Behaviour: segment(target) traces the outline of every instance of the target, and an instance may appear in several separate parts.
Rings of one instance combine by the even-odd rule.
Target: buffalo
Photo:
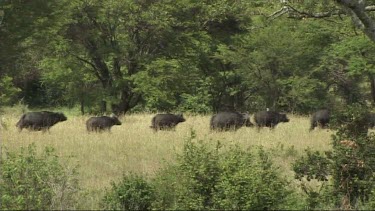
[[[114,125],[120,125],[122,124],[119,119],[114,115],[110,115],[112,116],[107,116],[93,117],[89,118],[86,122],[86,128],[88,132],[93,132],[93,131],[97,132],[101,132],[107,130],[109,133],[111,128]]]
[[[237,112],[220,112],[214,115],[213,115],[210,121],[210,126],[211,130],[225,131],[230,130],[236,130],[242,127],[243,126],[250,127],[255,126],[251,123],[250,119],[249,114],[245,113],[246,114],[242,114]]]
[[[259,111],[254,115],[254,119],[257,127],[258,127],[258,130],[261,127],[270,127],[272,130],[278,123],[283,122],[289,122],[289,120],[286,115],[287,114],[281,114],[277,112],[273,111]]]
[[[23,128],[27,128],[29,130],[38,131],[42,131],[44,132],[48,130],[54,125],[59,122],[67,121],[67,117],[62,113],[58,113],[47,111],[41,111],[39,112],[29,112],[25,114],[23,114],[18,122],[17,121],[16,127],[18,127],[20,132],[21,132]]]
[[[310,131],[319,126],[322,128],[327,128],[331,118],[331,112],[327,109],[321,109],[314,113],[311,117],[311,122]],[[372,128],[375,127],[375,113],[370,113],[372,112],[368,113],[367,112],[366,119],[368,125],[368,128]]]
[[[323,109],[316,111],[311,117],[311,125],[309,130],[311,131],[316,127],[320,126],[322,128],[327,128],[328,125],[330,121],[330,111],[327,109]]]
[[[180,123],[180,122],[184,122],[186,121],[181,113],[176,115],[167,113],[169,114],[159,114],[155,115],[152,119],[150,129],[151,127],[154,131],[161,130],[168,130],[175,129],[176,125]]]

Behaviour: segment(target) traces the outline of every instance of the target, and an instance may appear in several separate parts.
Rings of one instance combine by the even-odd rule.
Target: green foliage
[[[202,144],[196,145],[192,143],[192,139],[196,136],[193,132],[191,137],[184,145],[183,153],[178,158],[177,171],[179,172],[178,185],[176,196],[176,205],[178,209],[191,209],[195,210],[200,209],[207,209],[213,206],[213,197],[215,190],[215,186],[217,183],[222,172],[219,166],[219,162],[218,147],[213,150],[206,145]]]
[[[102,205],[103,209],[108,210],[151,210],[151,205],[155,198],[154,188],[142,177],[134,174],[130,174],[123,177],[121,181],[117,183],[112,182],[112,187],[108,192],[108,189],[102,201]]]
[[[292,111],[296,111],[300,113],[306,113],[319,107],[327,103],[326,88],[326,84],[320,82],[321,78],[316,78],[312,72],[319,63],[319,59],[322,55],[320,51],[330,45],[333,41],[334,35],[331,35],[324,31],[316,29],[318,23],[305,23],[281,19],[273,22],[273,24],[266,27],[261,30],[257,30],[251,33],[236,37],[235,42],[235,51],[231,57],[225,57],[234,64],[239,74],[244,79],[243,86],[247,87],[248,103],[255,110],[263,109],[267,107]]]
[[[60,18],[64,12],[63,1],[56,1],[52,0],[47,2],[39,0],[30,2],[26,0],[14,1],[5,0],[0,2],[0,10],[2,14],[0,26],[0,78],[8,76],[12,78],[12,83],[10,84],[13,89],[20,89],[20,93],[16,96],[16,100],[12,100],[11,104],[21,100],[28,104],[37,105],[46,105],[46,98],[43,87],[39,81],[40,71],[38,68],[38,64],[46,50],[49,49],[48,41],[57,36],[46,36],[49,29],[58,25],[56,17]]]
[[[364,138],[368,137],[368,132],[370,120],[369,115],[370,110],[367,106],[363,104],[356,103],[349,106],[340,107],[336,108],[336,110],[333,114],[332,128],[338,130],[334,138],[337,139],[342,139],[342,140],[349,139],[349,140],[359,138]],[[339,143],[334,142],[334,146],[338,145]]]
[[[311,179],[315,179],[319,181],[326,181],[328,180],[328,176],[331,174],[330,165],[331,164],[327,157],[323,155],[318,151],[313,152],[309,149],[305,149],[306,155],[306,157],[304,156],[296,161],[293,166],[293,169],[295,173],[295,178],[300,180],[304,177],[306,176],[307,181],[310,181]]]
[[[362,206],[358,209],[365,210],[374,210],[375,208],[375,194],[374,190],[372,190],[370,196],[369,194],[369,198],[368,203],[362,204]]]
[[[12,105],[16,100],[16,96],[20,91],[20,89],[13,86],[12,79],[11,77],[7,76],[2,76],[0,82],[0,106],[8,105]]]
[[[321,65],[316,70],[316,74],[326,75],[326,77],[322,78],[325,83],[329,84],[329,91],[336,96],[341,98],[347,104],[363,102],[363,99],[374,101],[374,68],[374,63],[372,60],[375,54],[375,45],[366,38],[362,36],[352,36],[354,37],[349,37],[333,44],[326,50],[327,52],[322,57]]]
[[[329,186],[327,186],[329,176],[332,175],[332,160],[326,156],[317,151],[314,152],[309,149],[305,149],[306,155],[301,157],[302,158],[297,159],[293,166],[293,170],[295,173],[295,178],[300,181],[301,188],[307,196],[306,203],[309,209],[324,209],[326,205],[326,207],[330,207],[332,203],[330,203],[334,197],[332,195],[332,191]],[[318,189],[312,185],[310,187],[309,182],[312,180],[317,180],[320,186]],[[307,182],[304,182],[306,178]]]
[[[156,198],[152,204],[153,209],[161,210],[172,209],[177,209],[177,199],[176,195],[178,191],[179,185],[179,176],[178,178],[179,173],[178,169],[176,165],[169,164],[165,167],[159,170],[156,174],[152,181],[153,186],[155,191]]]
[[[0,41],[0,61],[1,63],[0,72],[2,76],[4,72],[9,73],[22,69],[22,65],[15,65],[18,61],[22,60],[23,53],[33,45],[28,38],[32,35],[36,35],[39,33],[43,33],[43,30],[46,29],[51,22],[55,21],[54,17],[58,16],[59,10],[56,9],[60,6],[60,1],[51,1],[47,2],[39,0],[30,2],[22,0],[18,1],[10,1],[6,0],[0,2]],[[53,10],[54,14],[51,14]]]
[[[0,184],[1,210],[34,210],[75,209],[77,202],[77,194],[79,190],[76,167],[72,168],[68,168],[61,165],[58,158],[55,154],[53,148],[46,148],[40,156],[36,152],[35,145],[29,145],[27,149],[23,148],[17,153],[6,152],[1,158],[0,166],[1,170]]]
[[[216,191],[214,197],[215,204],[213,208],[228,210],[252,210],[285,209],[288,198],[292,192],[288,188],[289,183],[278,174],[278,169],[274,167],[271,160],[266,152],[259,148],[258,155],[255,156],[242,150],[238,147],[236,147],[223,154],[220,166],[222,170],[219,180],[215,187]]]
[[[328,107],[335,103],[370,101],[375,102],[374,49],[374,44],[361,34],[351,28],[350,18],[333,16],[322,19],[307,19],[305,15],[318,12],[327,13],[337,10],[337,5],[329,1],[257,1],[206,0],[200,1],[182,0],[177,2],[172,0],[138,1],[129,0],[107,1],[52,0],[47,2],[38,0],[31,2],[23,1],[1,1],[0,6],[1,19],[0,32],[0,76],[10,76],[13,82],[6,82],[6,99],[1,99],[0,103],[11,104],[21,99],[30,106],[80,106],[81,113],[102,113],[110,110],[116,113],[125,113],[134,109],[152,111],[170,111],[177,110],[202,113],[223,110],[239,110],[251,112],[267,108],[298,113],[309,113],[320,107]],[[285,5],[293,6],[295,10],[289,10],[287,15],[271,17]],[[20,88],[20,92],[16,94],[14,86]]]
[[[145,109],[156,108],[159,110],[170,111],[178,105],[177,99],[178,100],[177,96],[181,94],[181,91],[186,90],[184,81],[190,80],[185,76],[187,75],[181,73],[185,70],[184,69],[182,61],[171,59],[160,58],[152,62],[147,67],[147,71],[140,72],[134,76],[134,84],[137,86],[136,91],[142,94],[143,98],[146,102]]]
[[[375,184],[374,172],[375,166],[375,158],[372,156],[375,149],[375,135],[372,133],[368,134],[369,120],[368,109],[365,105],[355,104],[338,111],[333,122],[333,127],[337,129],[337,133],[333,137],[333,145],[334,149],[333,154],[333,174],[335,191],[342,197],[341,205],[353,207],[357,202],[366,202]]]
[[[288,207],[288,203],[293,203],[291,198],[293,191],[288,188],[289,183],[282,177],[278,174],[278,169],[274,167],[269,156],[264,150],[260,149],[253,153],[243,150],[236,146],[232,147],[225,151],[220,152],[221,147],[220,143],[213,147],[202,141],[195,141],[196,137],[193,131],[191,136],[186,142],[182,154],[179,155],[177,163],[159,172],[153,183],[156,189],[157,200],[154,203],[154,208],[159,209],[187,209],[191,210],[212,209],[236,210],[251,209],[279,209]]]
[[[320,181],[324,181],[331,177],[331,182],[323,182],[322,185],[330,185],[323,194],[331,195],[330,199],[334,204],[335,207],[339,207],[345,209],[356,208],[362,204],[366,204],[369,200],[375,184],[374,172],[375,166],[375,158],[372,156],[375,149],[375,135],[372,133],[368,133],[369,123],[369,112],[366,106],[359,104],[354,104],[336,110],[333,116],[332,124],[330,124],[331,128],[338,130],[333,137],[333,151],[328,151],[324,157],[318,152],[312,152],[307,149],[307,158],[303,157],[296,162],[293,169],[296,173],[296,178],[301,179],[306,176],[308,181],[311,179],[316,179]],[[322,194],[306,189],[306,185],[301,185],[309,196],[311,209],[322,205],[323,200],[319,201],[318,198],[323,199]]]
[[[79,103],[81,107],[81,113],[85,114],[85,106],[89,113],[95,113],[95,107],[101,99],[105,98],[105,95],[98,85],[96,80],[91,74],[87,67],[78,63],[70,62],[66,58],[66,63],[61,62],[59,59],[46,57],[40,62],[40,68],[44,70],[41,79],[43,84],[48,87],[46,94],[50,96],[56,96],[49,99],[49,104],[54,106],[59,105],[69,106],[71,107]]]
[[[179,110],[185,111],[193,113],[201,113],[205,114],[209,113],[213,110],[210,106],[211,96],[206,89],[205,91],[202,87],[202,91],[197,93],[196,95],[187,94],[183,94],[181,95],[183,103],[179,106]]]

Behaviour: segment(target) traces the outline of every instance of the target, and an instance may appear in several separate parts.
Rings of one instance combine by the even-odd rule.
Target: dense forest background
[[[365,30],[374,26],[356,12],[357,5],[371,19],[374,1],[353,1],[339,0],[335,1],[317,0],[296,1],[232,0],[112,0],[108,1],[94,0],[12,0],[2,0],[0,4],[0,106],[9,106],[20,103],[25,104],[32,108],[44,107],[80,107],[81,113],[101,113],[110,111],[119,114],[134,111],[186,111],[204,113],[231,109],[250,112],[267,108],[288,112],[304,114],[320,108],[340,104],[362,103],[371,104],[375,103],[375,71],[374,64],[375,46],[370,32]]]

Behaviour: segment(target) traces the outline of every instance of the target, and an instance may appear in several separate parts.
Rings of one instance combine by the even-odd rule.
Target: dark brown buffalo
[[[154,129],[154,131],[161,130],[170,130],[175,129],[176,125],[182,122],[184,122],[186,121],[183,116],[182,114],[174,115],[176,114],[171,114],[167,113],[169,114],[159,114],[155,115],[152,119],[150,128]]]
[[[110,115],[112,116],[107,116],[93,117],[89,118],[86,122],[86,127],[88,132],[93,132],[93,131],[97,132],[101,132],[106,130],[109,132],[112,126],[115,125],[120,125],[122,124],[119,119],[114,115]]]
[[[323,109],[316,111],[311,117],[311,122],[310,131],[314,129],[316,127],[327,128],[330,121],[330,111],[327,109]]]
[[[29,112],[25,114],[23,114],[18,122],[17,121],[16,127],[18,127],[21,132],[23,128],[27,128],[29,130],[38,131],[42,131],[44,132],[48,130],[54,125],[59,122],[67,121],[67,117],[62,113],[58,113],[47,111],[42,111],[40,112]]]
[[[289,120],[286,115],[287,114],[281,114],[277,112],[273,111],[259,111],[261,112],[257,112],[254,116],[254,118],[256,125],[258,128],[263,127],[270,127],[271,129],[277,126],[278,123],[283,122],[289,122]]]
[[[230,130],[236,130],[242,127],[243,126],[250,127],[255,126],[251,123],[250,119],[249,114],[246,113],[244,114],[236,112],[220,112],[214,115],[213,115],[210,122],[210,126],[211,130],[225,131]]]

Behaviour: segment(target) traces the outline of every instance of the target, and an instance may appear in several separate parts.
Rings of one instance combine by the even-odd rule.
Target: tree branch
[[[80,61],[81,61],[89,65],[93,68],[95,74],[98,78],[101,82],[102,80],[102,78],[98,72],[96,67],[95,64],[94,64],[91,62],[85,59],[73,54],[70,54],[73,56]]]
[[[284,14],[289,12],[289,10],[288,6],[284,6],[279,10],[275,11],[275,12],[268,16],[268,18],[274,19],[280,16],[284,15]]]
[[[374,43],[375,41],[375,21],[366,13],[367,9],[365,8],[372,9],[371,11],[374,11],[375,7],[375,6],[365,6],[365,1],[363,0],[336,0],[336,2],[348,10],[350,15],[351,15],[353,20]]]
[[[70,54],[76,58],[77,59],[85,63],[90,65],[93,69],[96,69],[96,66],[94,64],[89,61],[78,56],[70,53]]]
[[[323,18],[330,17],[338,15],[347,14],[351,16],[353,21],[356,26],[362,30],[371,41],[375,42],[375,21],[372,17],[367,14],[367,12],[375,11],[375,5],[370,5],[366,6],[365,0],[335,0],[336,3],[342,6],[342,8],[336,8],[326,12],[322,12],[312,13],[304,11],[301,11],[286,3],[284,5],[281,9],[271,14],[268,18],[274,19],[282,15],[287,14],[289,18],[294,18],[298,19],[307,18]]]
[[[337,8],[333,10],[325,12],[319,12],[313,13],[299,10],[289,4],[285,4],[282,8],[269,15],[268,18],[273,19],[274,19],[285,14],[288,14],[288,17],[291,18],[299,19],[306,18],[325,18],[340,15],[348,13],[343,9]],[[375,5],[364,6],[364,11],[368,12],[371,11],[375,11]],[[347,1],[351,2],[351,0],[335,0],[338,2],[343,1],[347,2]]]
[[[5,14],[4,10],[0,10],[0,27],[1,27]]]

